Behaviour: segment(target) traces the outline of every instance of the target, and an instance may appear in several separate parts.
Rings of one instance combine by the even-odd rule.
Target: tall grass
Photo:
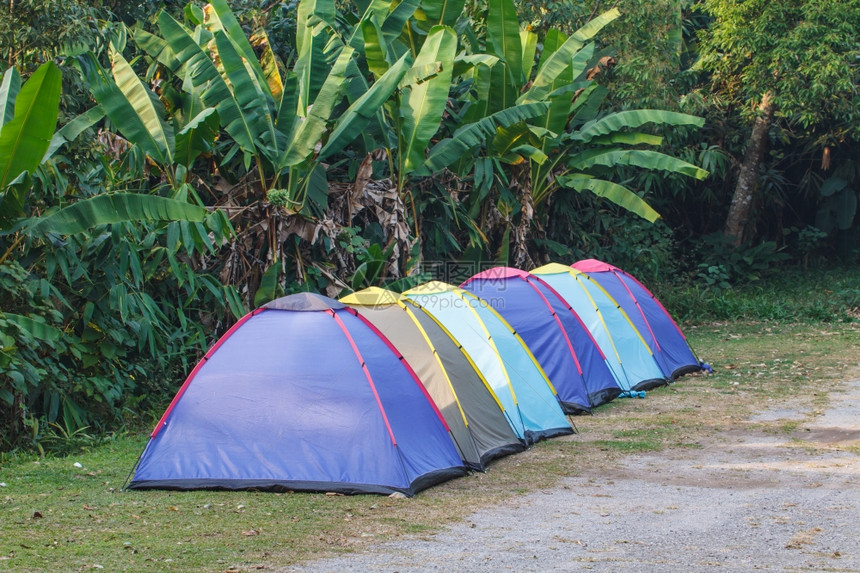
[[[852,322],[860,318],[860,272],[853,268],[834,268],[819,270],[790,268],[781,270],[766,279],[745,285],[727,289],[709,288],[693,282],[647,285],[679,322],[698,324],[716,321],[747,320],[759,320],[796,323],[831,322]]]

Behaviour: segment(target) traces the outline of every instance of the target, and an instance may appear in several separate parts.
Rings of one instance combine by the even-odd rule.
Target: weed
[[[800,424],[798,421],[783,422],[781,429],[783,433],[787,434],[791,434],[796,431]]]

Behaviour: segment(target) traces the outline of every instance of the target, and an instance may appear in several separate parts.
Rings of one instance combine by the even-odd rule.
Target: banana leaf
[[[279,61],[272,48],[268,36],[264,30],[259,30],[253,34],[250,40],[255,48],[262,51],[259,64],[269,90],[269,94],[275,102],[281,100],[283,94],[284,86],[279,66]]]
[[[550,87],[557,77],[570,65],[573,58],[597,32],[620,15],[619,11],[613,8],[592,20],[568,38],[544,63],[539,70],[530,88],[518,98],[518,103],[523,103],[541,100],[550,89]]]
[[[523,75],[526,80],[531,77],[532,71],[534,66],[538,40],[537,34],[528,29],[520,30],[520,39],[523,50],[522,59]]]
[[[452,138],[446,138],[433,147],[426,161],[415,173],[420,176],[432,174],[446,167],[459,159],[471,149],[481,144],[496,133],[497,127],[506,127],[521,121],[525,121],[546,113],[550,104],[544,102],[536,102],[528,104],[518,105],[495,113],[473,123],[463,126],[454,133]]]
[[[211,151],[214,146],[215,139],[218,133],[219,120],[217,115],[217,111],[213,108],[207,108],[202,111],[176,134],[176,141],[175,158],[178,163],[189,168],[200,154]]]
[[[419,167],[425,160],[425,152],[430,140],[439,128],[448,97],[457,45],[457,37],[454,29],[444,26],[437,26],[432,29],[415,61],[413,68],[436,64],[441,66],[437,74],[421,82],[415,83],[407,87],[401,97],[401,107],[400,111],[403,121],[401,125],[400,176],[410,173]]]
[[[479,65],[483,65],[488,67],[492,67],[499,61],[498,57],[487,54],[464,54],[460,53],[455,57],[454,64],[453,77],[459,77],[464,75],[471,71]]]
[[[328,39],[327,35],[323,33],[325,27],[333,24],[335,17],[335,10],[334,3],[330,0],[303,0],[298,6],[296,25],[296,49],[297,59],[293,69],[298,77],[298,112],[300,117],[305,117],[309,106],[316,97],[329,71],[324,49]]]
[[[22,225],[20,221],[15,220],[23,214],[26,203],[26,197],[32,185],[32,178],[29,172],[25,171],[19,174],[15,179],[8,183],[0,192],[0,230],[4,234],[17,231]]]
[[[521,41],[519,20],[513,0],[487,0],[487,51],[496,55],[506,64],[507,82],[517,92],[525,83],[523,72],[523,47]]]
[[[245,117],[234,94],[222,77],[208,53],[201,48],[187,30],[163,10],[158,17],[159,28],[171,49],[176,53],[179,61],[183,62],[188,78],[194,87],[202,90],[201,95],[204,105],[217,108],[222,125],[243,151],[252,154],[256,152],[256,141],[251,130],[249,118]]]
[[[689,125],[690,126],[701,127],[705,124],[703,118],[686,114],[661,110],[632,110],[614,113],[585,124],[570,136],[570,140],[588,142],[595,137],[619,131],[624,128],[636,128],[647,123],[655,123],[664,125],[679,126]]]
[[[0,128],[0,191],[26,172],[30,173],[37,168],[49,147],[57,123],[61,85],[61,73],[56,64],[49,62],[39,67],[17,93],[14,117]],[[8,95],[11,95],[14,80],[10,80]]]
[[[392,41],[400,36],[408,22],[420,4],[420,0],[402,0],[388,15],[382,23],[381,27],[386,43],[390,44]]]
[[[589,190],[596,195],[603,197],[652,223],[661,216],[645,201],[624,186],[605,180],[597,179],[585,174],[575,174],[571,175],[558,177],[558,181],[561,186],[572,188],[578,191]]]
[[[300,163],[309,157],[324,133],[328,122],[335,106],[340,101],[345,80],[346,69],[352,58],[354,51],[351,47],[345,46],[342,50],[326,79],[317,97],[314,101],[311,111],[290,137],[288,146],[277,162],[276,170],[279,174],[283,169]]]
[[[487,116],[489,111],[489,106],[490,92],[492,81],[492,73],[493,67],[478,62],[473,71],[473,83],[471,91],[475,94],[474,99],[470,102],[468,107],[463,114],[461,122],[465,125],[473,123]],[[498,65],[498,61],[493,65]]]
[[[248,73],[252,75],[254,82],[270,100],[279,98],[280,94],[276,95],[270,88],[270,76],[272,69],[270,64],[268,73],[264,70],[249,39],[225,0],[211,0],[211,8],[208,12],[208,28],[214,33],[221,31],[241,57],[247,69]],[[273,54],[269,48],[267,55],[268,39],[263,30],[253,34],[252,38],[258,42],[258,47],[262,46],[261,51],[264,57],[269,58],[273,61]],[[273,71],[277,72],[276,65]],[[219,47],[219,52],[223,49]]]
[[[136,28],[133,33],[134,40],[138,47],[154,58],[160,63],[176,74],[181,75],[180,71],[184,62],[179,56],[171,47],[166,40],[141,28]]]
[[[42,160],[43,162],[50,158],[62,145],[75,139],[84,131],[94,125],[99,121],[104,118],[105,113],[101,106],[96,106],[79,115],[70,121],[56,132],[52,138],[49,147]]]
[[[2,82],[0,82],[0,128],[13,118],[14,114],[15,102],[21,86],[21,78],[19,73],[16,68],[10,67],[4,72]]]
[[[616,145],[620,144],[629,145],[643,145],[658,146],[663,143],[664,138],[659,136],[637,132],[619,132],[593,138],[589,143],[597,145]]]
[[[255,144],[255,149],[248,151],[254,154],[261,151],[265,153],[268,148],[256,144],[265,137],[268,142],[277,142],[281,139],[276,132],[274,121],[274,103],[269,92],[267,84],[260,84],[251,64],[236,50],[235,45],[222,31],[216,31],[215,38],[218,54],[225,79],[231,87],[231,91],[250,134]],[[272,163],[279,153],[276,147],[268,158]]]
[[[682,174],[700,180],[708,177],[708,172],[690,163],[656,151],[647,150],[607,149],[598,148],[593,150],[589,150],[572,157],[567,164],[571,169],[586,170],[594,166],[612,167],[627,165]]]
[[[51,233],[66,235],[83,232],[95,226],[130,221],[175,221],[173,220],[200,222],[206,221],[207,209],[181,201],[150,195],[131,193],[118,193],[114,194],[104,194],[81,200],[67,207],[49,212],[33,220],[27,229],[28,235],[41,236]]]
[[[278,108],[275,123],[277,129],[285,134],[289,134],[293,129],[296,116],[298,96],[298,76],[292,71],[286,71],[283,81],[283,89],[281,97],[278,104]]]
[[[426,15],[428,23],[432,26],[437,25],[441,25],[453,27],[457,22],[463,11],[465,0],[425,0],[421,3],[421,7]]]
[[[380,78],[389,68],[389,64],[386,58],[387,50],[387,46],[384,37],[375,17],[371,17],[360,22],[360,28],[363,39],[363,48],[369,71],[370,70],[376,78]]]
[[[529,128],[525,123],[517,123],[511,126],[497,128],[496,133],[489,146],[489,150],[493,156],[501,157],[510,153],[515,148],[519,146],[529,144],[532,139],[532,133]]]
[[[208,27],[214,33],[218,31],[223,31],[226,36],[234,46],[242,55],[247,61],[257,62],[257,56],[247,38],[244,31],[225,0],[210,0],[208,14]]]
[[[392,94],[412,63],[411,53],[407,53],[386,72],[357,100],[351,104],[338,120],[326,144],[320,152],[319,157],[321,161],[333,153],[341,151],[360,134],[374,117],[382,105]]]
[[[164,120],[165,109],[158,97],[146,86],[119,52],[113,52],[112,57],[112,69],[115,85],[120,94],[109,85],[100,85],[100,91],[105,97],[100,100],[94,91],[96,98],[105,109],[106,114],[127,139],[134,144],[139,145],[156,161],[163,165],[171,164],[175,145],[174,132],[172,126]],[[129,107],[133,113],[129,114]]]
[[[259,287],[255,294],[254,301],[255,307],[259,307],[266,303],[275,299],[284,294],[283,287],[278,283],[278,278],[281,268],[281,264],[276,258],[262,276]]]

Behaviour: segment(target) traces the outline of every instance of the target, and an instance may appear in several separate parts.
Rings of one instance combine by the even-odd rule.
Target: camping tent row
[[[373,287],[337,300],[306,292],[277,299],[243,317],[206,354],[189,375],[153,431],[133,473],[128,488],[297,490],[414,495],[417,491],[472,470],[484,470],[491,460],[522,450],[537,441],[574,432],[565,414],[584,413],[628,391],[655,387],[683,373],[700,369],[700,365],[676,324],[646,288],[621,270],[597,261],[583,261],[571,267],[553,264],[528,272],[502,267],[482,272],[458,287],[434,281],[400,294]]]

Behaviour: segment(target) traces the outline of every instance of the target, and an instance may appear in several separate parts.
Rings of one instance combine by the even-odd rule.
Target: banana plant
[[[342,152],[371,123],[386,122],[378,110],[398,91],[409,111],[396,116],[394,123],[406,129],[398,143],[401,172],[409,173],[439,125],[451,82],[457,35],[450,27],[438,26],[431,29],[418,52],[414,53],[398,41],[418,2],[402,3],[393,8],[388,2],[370,2],[356,28],[342,37],[336,32],[334,3],[329,0],[305,0],[298,6],[296,60],[293,69],[282,74],[276,65],[263,65],[275,60],[262,32],[255,33],[265,51],[261,62],[224,0],[214,0],[192,30],[162,11],[156,19],[161,37],[140,30],[135,37],[140,46],[179,77],[185,90],[198,89],[202,104],[216,109],[222,125],[245,158],[245,166],[256,165],[264,193],[273,188],[287,188],[290,208],[306,212],[308,194],[325,197],[325,189],[308,188],[324,179],[312,177],[320,160]],[[336,118],[334,112],[350,91],[360,92]],[[370,69],[362,70],[357,63],[360,59]],[[443,10],[437,17],[449,21]]]
[[[480,149],[510,176],[514,169],[501,167],[527,165],[529,169],[516,171],[516,175],[527,177],[519,186],[530,191],[529,204],[537,208],[559,189],[589,190],[653,222],[659,215],[640,197],[624,186],[611,180],[621,169],[631,166],[677,173],[701,179],[708,173],[691,164],[645,147],[660,146],[662,138],[637,130],[646,124],[701,127],[704,120],[689,115],[658,110],[635,110],[605,114],[600,108],[607,91],[586,77],[597,64],[593,39],[601,29],[620,15],[616,8],[599,15],[569,37],[556,30],[550,30],[542,40],[542,51],[536,63],[533,33],[520,29],[510,0],[494,0],[489,4],[487,29],[492,49],[504,60],[505,74],[481,70],[475,74],[474,84],[480,90],[465,115],[500,109],[472,125],[463,127],[451,138],[442,141],[432,150],[425,165],[425,173],[452,165],[471,150]],[[487,126],[489,117],[514,110],[530,113],[518,122]],[[460,161],[460,173],[468,172],[476,163]],[[480,121],[487,125],[483,138],[476,137]],[[535,77],[527,85],[523,79],[531,76]],[[518,94],[512,103],[512,94]]]
[[[76,234],[98,225],[130,221],[189,221],[207,225],[209,229],[199,228],[198,235],[207,235],[211,229],[220,237],[230,233],[229,222],[220,214],[211,215],[204,209],[179,200],[134,193],[114,193],[83,199],[62,208],[55,208],[37,217],[25,218],[25,198],[30,186],[30,173],[52,156],[66,138],[73,139],[83,126],[92,124],[94,118],[100,118],[101,114],[88,112],[54,133],[57,123],[61,85],[60,71],[54,63],[47,63],[40,67],[22,87],[17,70],[11,68],[4,74],[0,89],[0,122],[3,126],[0,136],[0,229],[9,228],[8,233],[18,236],[0,254],[0,264],[6,261],[25,238],[43,238],[52,234]],[[144,141],[158,151],[154,137]],[[140,118],[141,114],[133,109],[133,116]]]
[[[366,5],[364,14],[353,30],[335,24],[335,8],[332,0],[303,0],[298,8],[296,58],[293,68],[285,71],[276,62],[263,31],[247,38],[224,0],[215,0],[202,11],[186,8],[186,23],[181,23],[163,11],[157,16],[158,35],[138,31],[134,37],[140,47],[176,77],[170,84],[185,98],[216,115],[226,136],[221,138],[219,159],[222,173],[229,173],[226,163],[240,157],[256,202],[275,196],[288,213],[312,220],[326,211],[328,196],[327,172],[321,161],[335,160],[359,138],[369,143],[371,150],[389,145],[405,151],[392,153],[402,164],[411,161],[404,174],[423,158],[424,149],[440,124],[451,81],[457,38],[451,27],[439,26],[431,29],[415,52],[399,40],[419,2],[412,0],[395,5],[377,0]],[[157,162],[173,158],[163,151],[169,147],[169,133],[156,124],[159,137],[146,139],[148,153]],[[274,218],[268,223],[267,258],[270,267],[283,256]],[[410,112],[396,115],[393,122],[381,110],[393,99],[406,101]],[[366,132],[382,135],[382,146]],[[403,126],[405,130],[391,129],[391,125]],[[170,99],[180,101],[180,97],[173,93]]]

